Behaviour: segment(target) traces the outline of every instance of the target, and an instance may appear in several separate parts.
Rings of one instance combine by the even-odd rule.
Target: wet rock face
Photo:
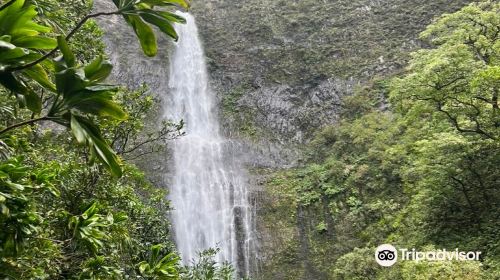
[[[301,143],[310,138],[313,131],[320,127],[330,123],[334,123],[337,119],[342,97],[345,93],[351,91],[352,85],[345,82],[331,79],[322,81],[318,84],[305,84],[300,86],[280,85],[265,87],[247,93],[239,100],[238,105],[254,109],[254,114],[255,122],[262,127],[281,136],[280,138],[293,142]]]
[[[273,138],[284,143],[305,143],[318,127],[336,122],[342,96],[351,94],[355,85],[362,84],[376,76],[381,77],[401,69],[408,58],[408,52],[419,46],[418,35],[433,18],[445,12],[454,11],[470,1],[425,0],[419,1],[393,0],[245,0],[209,0],[193,2],[192,12],[197,16],[199,28],[204,42],[212,84],[223,104],[229,99],[232,106],[222,107],[225,121],[231,132],[239,131],[241,135],[269,139]],[[235,95],[234,90],[242,91]]]

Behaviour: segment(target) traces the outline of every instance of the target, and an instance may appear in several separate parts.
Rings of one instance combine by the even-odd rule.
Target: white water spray
[[[182,13],[188,23],[184,25],[177,25],[176,29],[180,37],[171,59],[168,101],[165,110],[165,117],[175,121],[184,120],[186,134],[172,143],[174,168],[170,196],[174,208],[172,218],[176,244],[185,264],[197,258],[197,252],[210,248],[220,247],[218,261],[230,261],[237,269],[240,275],[248,275],[252,241],[252,219],[244,173],[231,154],[231,142],[220,135],[216,109],[215,97],[208,85],[205,57],[199,38],[194,18],[189,14]]]

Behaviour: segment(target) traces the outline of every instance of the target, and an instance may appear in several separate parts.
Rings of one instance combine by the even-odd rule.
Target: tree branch
[[[125,146],[120,154],[126,154],[131,153],[135,151],[143,146],[147,144],[154,143],[160,140],[165,140],[163,141],[176,139],[178,137],[184,135],[176,130],[172,130],[166,129],[168,130],[163,130],[159,132],[157,136],[147,138],[147,139],[142,142],[138,143],[134,143],[134,146],[127,150],[125,150]],[[174,135],[170,135],[174,133],[176,132],[178,133]]]
[[[2,11],[12,5],[17,0],[12,0],[8,2],[1,6],[0,7],[0,11]]]
[[[45,116],[43,117],[32,119],[22,122],[9,126],[0,131],[0,135],[1,135],[13,129],[26,125],[32,124],[36,122],[53,119],[51,117]]]
[[[81,19],[79,23],[71,30],[65,38],[67,40],[71,39],[72,36],[90,19],[95,18],[101,16],[116,15],[121,13],[121,9],[113,12],[102,12],[88,15]],[[12,72],[22,70],[37,65],[51,56],[60,48],[57,46],[49,52],[44,55],[38,59],[34,61],[27,64],[15,67],[8,68],[4,71],[6,72]]]
[[[448,118],[452,124],[459,132],[468,133],[476,133],[485,136],[490,139],[495,140],[496,140],[496,138],[488,133],[484,131],[480,128],[479,123],[475,120],[476,125],[476,129],[469,129],[461,127],[458,121],[457,117],[452,116],[451,113],[443,109],[442,104],[441,105],[438,101],[437,111],[444,113]]]

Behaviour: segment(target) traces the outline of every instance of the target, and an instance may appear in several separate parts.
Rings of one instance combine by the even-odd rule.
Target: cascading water
[[[169,88],[165,110],[165,117],[175,121],[184,120],[186,135],[173,141],[172,145],[174,170],[173,170],[170,196],[173,206],[172,219],[176,244],[185,264],[196,258],[198,252],[210,248],[219,248],[218,261],[231,261],[241,275],[248,275],[252,241],[252,214],[248,200],[248,192],[245,185],[245,177],[240,166],[231,154],[231,142],[220,135],[215,98],[208,85],[205,57],[199,38],[194,18],[190,14],[182,13],[188,23],[175,26],[180,38],[171,57]]]

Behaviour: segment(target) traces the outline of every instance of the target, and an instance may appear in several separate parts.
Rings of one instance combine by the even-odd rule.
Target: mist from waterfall
[[[209,89],[205,57],[194,19],[190,14],[181,13],[187,20],[187,24],[175,26],[180,38],[171,57],[169,87],[165,108],[165,117],[175,121],[184,120],[186,135],[173,141],[171,146],[173,153],[173,172],[171,180],[170,197],[173,206],[172,219],[175,241],[184,263],[188,264],[197,257],[198,252],[210,248],[219,248],[218,261],[230,261],[241,275],[248,275],[250,268],[249,262],[252,249],[252,213],[249,203],[245,177],[242,167],[238,164],[231,151],[232,143],[221,135],[217,115],[215,94]]]

